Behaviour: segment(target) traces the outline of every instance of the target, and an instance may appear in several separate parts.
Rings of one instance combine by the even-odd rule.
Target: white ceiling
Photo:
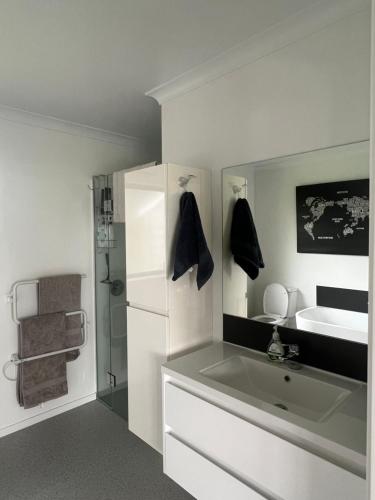
[[[143,137],[152,137],[159,133],[160,125],[159,107],[153,99],[143,95],[146,91],[171,79],[243,41],[311,4],[314,0],[0,0],[0,104],[18,108],[119,133]]]

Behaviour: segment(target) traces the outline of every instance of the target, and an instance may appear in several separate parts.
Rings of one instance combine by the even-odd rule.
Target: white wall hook
[[[232,188],[233,193],[238,199],[242,191],[244,187],[245,189],[247,186],[246,182],[245,184],[241,185],[242,186],[234,184],[233,183]]]
[[[196,175],[190,174],[186,176],[180,176],[178,179],[178,183],[181,188],[185,191],[186,191],[187,187],[187,185],[192,178],[196,178]]]

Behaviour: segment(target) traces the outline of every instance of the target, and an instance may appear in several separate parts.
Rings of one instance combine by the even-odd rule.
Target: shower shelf
[[[96,246],[98,249],[115,248],[116,248],[117,244],[117,240],[96,240]],[[101,243],[103,244],[98,244]]]

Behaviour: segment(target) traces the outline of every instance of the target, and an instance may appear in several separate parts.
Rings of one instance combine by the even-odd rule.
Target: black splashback
[[[299,362],[321,369],[366,382],[367,378],[367,345],[308,332],[284,327],[278,328],[283,343],[298,344],[300,348]],[[223,314],[223,340],[238,345],[260,351],[265,352],[270,341],[273,329],[273,325],[262,323],[249,319]]]
[[[320,286],[316,286],[316,302],[318,306],[323,306],[357,312],[368,313],[368,292],[366,291]]]

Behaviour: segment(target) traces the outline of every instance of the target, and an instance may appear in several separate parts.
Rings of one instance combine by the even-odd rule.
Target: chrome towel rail
[[[3,366],[2,371],[5,378],[10,381],[16,381],[18,377],[12,377],[8,376],[7,371],[11,366],[16,366],[23,363],[33,361],[39,359],[56,355],[61,354],[75,350],[84,348],[87,343],[87,313],[83,310],[66,313],[66,316],[71,316],[75,315],[80,314],[82,319],[81,324],[82,341],[79,345],[55,351],[45,353],[38,355],[25,358],[19,358],[18,354],[14,353],[11,357],[10,361],[6,362]],[[34,279],[31,284],[32,284],[36,281]]]

